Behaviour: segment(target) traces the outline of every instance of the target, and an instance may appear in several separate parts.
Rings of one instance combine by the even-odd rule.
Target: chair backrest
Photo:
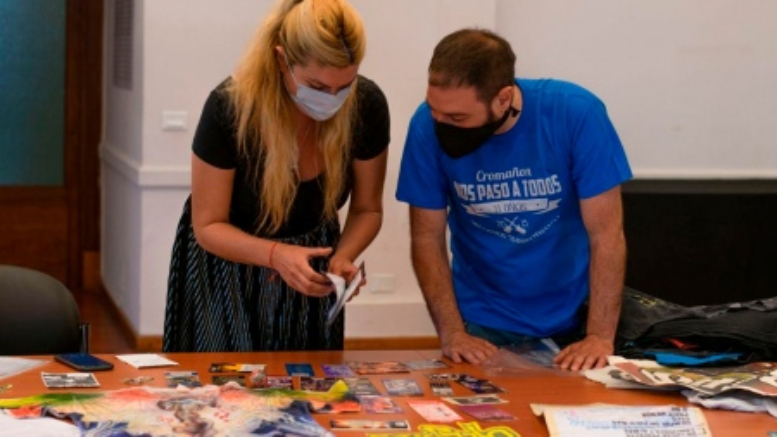
[[[50,355],[62,353],[79,352],[80,346],[80,317],[78,307],[72,294],[61,282],[45,273],[21,267],[0,265],[0,355]]]

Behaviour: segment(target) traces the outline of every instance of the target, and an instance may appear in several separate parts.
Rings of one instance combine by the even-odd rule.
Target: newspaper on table
[[[610,365],[620,370],[618,377],[627,378],[635,382],[652,387],[661,387],[678,386],[687,388],[709,396],[713,396],[731,390],[743,390],[765,396],[773,397],[777,396],[777,363],[765,362],[751,363],[739,366],[686,368],[662,366],[654,362],[642,360],[637,361],[611,355],[608,359]]]
[[[700,409],[695,407],[661,406],[624,406],[601,404],[575,405],[555,405],[531,404],[530,407],[535,415],[544,416],[550,437],[624,437],[639,436],[662,437],[707,437],[712,435],[703,413]]]
[[[2,356],[0,359],[0,379],[1,379],[17,375],[26,371],[42,365],[48,363],[48,360],[13,357],[8,357]]]

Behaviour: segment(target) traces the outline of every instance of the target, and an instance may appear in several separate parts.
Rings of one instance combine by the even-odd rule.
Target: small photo
[[[351,362],[347,364],[354,372],[361,375],[372,374],[402,373],[406,373],[410,372],[410,369],[402,363],[398,362],[390,362]]]
[[[372,414],[396,414],[403,413],[403,409],[395,402],[390,397],[381,395],[365,395],[363,396],[359,396],[359,401],[366,412]]]
[[[446,397],[440,398],[443,400],[452,404],[457,405],[473,405],[496,404],[500,404],[507,403],[507,401],[496,396],[461,396],[457,397]]]
[[[461,405],[460,409],[469,415],[480,421],[508,421],[517,420],[515,416],[503,410],[497,408],[492,405],[484,405]]]
[[[408,421],[404,420],[379,421],[377,420],[342,420],[334,419],[330,421],[332,429],[339,430],[374,430],[379,429],[402,430],[410,430],[410,426]]]
[[[449,368],[450,366],[444,362],[438,359],[434,359],[430,360],[425,360],[409,361],[403,362],[407,367],[412,370],[423,370],[432,369]]]
[[[99,387],[99,383],[92,373],[52,373],[42,372],[41,374],[44,384],[49,388],[68,388]]]
[[[478,394],[484,394],[503,393],[507,391],[495,385],[490,381],[469,376],[458,378],[457,382],[462,385],[468,388],[474,392]]]
[[[175,372],[166,372],[165,375],[166,382],[168,387],[174,388],[180,385],[191,388],[197,387],[201,386],[198,373],[194,371],[179,371]]]
[[[304,376],[300,378],[300,389],[304,391],[323,392],[328,392],[331,388],[338,380],[337,378],[331,378],[309,377]]]
[[[322,367],[326,377],[351,377],[355,376],[355,375],[351,368],[344,364],[323,364]]]
[[[224,385],[230,382],[234,382],[241,386],[246,387],[246,381],[244,375],[237,374],[235,375],[212,375],[212,383],[219,386]]]
[[[396,396],[423,396],[423,391],[415,380],[411,379],[383,379],[383,384],[389,395]]]
[[[268,376],[260,381],[254,386],[251,388],[264,389],[293,389],[293,381],[292,377],[288,376]]]
[[[250,373],[255,371],[259,371],[263,372],[266,366],[263,364],[253,364],[235,363],[230,363],[220,362],[210,364],[209,373]]]
[[[288,376],[315,376],[313,368],[311,364],[307,363],[287,363],[285,366]]]
[[[343,380],[345,381],[349,389],[353,393],[358,396],[365,395],[378,395],[381,393],[379,391],[371,381],[369,378],[347,378]]]

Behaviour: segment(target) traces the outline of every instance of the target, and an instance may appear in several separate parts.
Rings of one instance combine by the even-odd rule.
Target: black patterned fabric
[[[196,241],[191,224],[190,198],[186,203],[176,234],[171,262],[165,320],[163,350],[169,352],[317,350],[343,349],[344,317],[342,312],[331,326],[326,326],[326,315],[335,298],[333,294],[323,298],[308,297],[290,288],[273,269],[235,263],[205,252]],[[323,223],[313,230],[300,236],[278,239],[279,242],[309,247],[334,247],[339,237],[339,224],[335,221]],[[317,271],[327,271],[327,260],[319,258],[312,261],[312,267]]]

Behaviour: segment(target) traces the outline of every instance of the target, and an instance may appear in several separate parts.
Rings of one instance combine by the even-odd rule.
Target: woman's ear
[[[274,47],[274,49],[276,61],[278,62],[279,67],[281,71],[284,71],[289,68],[286,66],[288,65],[285,58],[285,52],[283,48],[279,45]]]

